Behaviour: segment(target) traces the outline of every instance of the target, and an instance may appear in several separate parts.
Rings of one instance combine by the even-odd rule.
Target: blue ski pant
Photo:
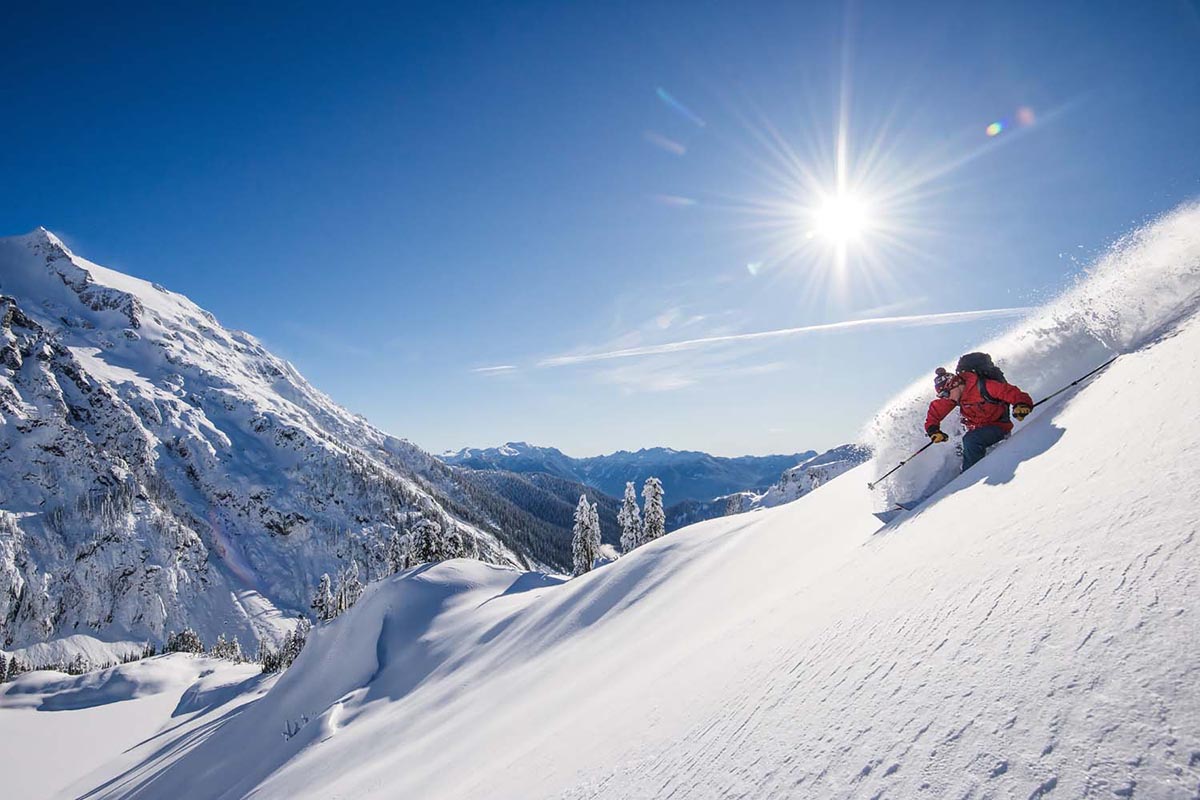
[[[987,425],[967,432],[962,439],[962,468],[964,472],[984,457],[987,449],[1005,439],[1009,434],[999,426]]]

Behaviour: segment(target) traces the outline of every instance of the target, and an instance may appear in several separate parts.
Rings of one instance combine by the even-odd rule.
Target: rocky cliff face
[[[500,563],[526,563],[503,543],[477,487],[466,493],[456,473],[412,444],[385,434],[332,402],[248,334],[224,329],[210,313],[165,288],[103,268],[72,254],[53,234],[41,229],[26,236],[0,239],[0,646],[15,647],[74,633],[91,633],[104,638],[162,639],[167,629],[192,624],[209,640],[221,632],[249,639],[274,636],[282,614],[305,608],[318,577],[355,561],[368,576],[383,572],[386,539],[424,517],[458,530],[478,557]]]

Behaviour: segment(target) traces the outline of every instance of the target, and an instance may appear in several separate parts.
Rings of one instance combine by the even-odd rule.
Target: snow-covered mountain
[[[726,513],[742,513],[760,508],[770,508],[796,500],[849,470],[867,461],[870,457],[870,451],[862,445],[846,444],[813,457],[785,471],[776,482],[762,493],[744,492],[727,497]]]
[[[679,529],[571,582],[461,559],[415,569],[376,583],[350,612],[317,628],[295,664],[275,680],[198,670],[193,692],[178,660],[74,678],[31,673],[0,689],[0,728],[8,778],[34,796],[109,798],[588,798],[747,797],[882,798],[1194,798],[1200,786],[1200,608],[1200,486],[1194,479],[1200,427],[1200,315],[1200,206],[1171,214],[1123,242],[1069,293],[985,348],[999,356],[1009,377],[1040,398],[1118,352],[1112,367],[1039,408],[970,472],[941,479],[953,447],[932,448],[875,493],[867,485],[895,463],[879,455],[788,504]],[[924,377],[886,406],[869,426],[873,445],[906,456],[930,389]],[[77,741],[112,730],[108,762],[72,766],[72,755],[36,742]],[[935,489],[922,507],[882,527],[872,513],[892,498]],[[159,727],[135,740],[121,728],[120,711],[129,702],[159,713]]]
[[[687,500],[707,500],[734,492],[765,487],[777,479],[781,472],[817,455],[815,451],[785,455],[722,457],[696,451],[683,451],[660,447],[642,449],[635,452],[619,451],[611,454],[584,458],[573,458],[552,447],[533,446],[525,442],[510,442],[499,447],[479,449],[468,448],[441,454],[447,463],[479,470],[503,470],[520,473],[545,473],[590,486],[612,497],[622,497],[626,482],[633,481],[639,489],[646,478],[653,476],[662,479],[669,503]]]
[[[192,624],[210,642],[220,631],[249,639],[274,636],[283,615],[305,608],[318,577],[357,560],[366,578],[381,573],[385,538],[424,517],[457,529],[484,560],[518,566],[529,563],[498,538],[520,534],[521,514],[460,470],[452,469],[408,442],[385,434],[316,391],[290,364],[270,354],[250,334],[224,329],[211,315],[178,293],[91,263],[71,253],[56,236],[41,228],[32,234],[0,240],[0,646],[10,648],[73,634],[160,642],[168,629]],[[509,528],[493,522],[512,511]]]
[[[870,458],[870,450],[863,445],[847,444],[813,456],[785,470],[775,483],[762,491],[742,491],[704,501],[686,501],[673,505],[666,510],[669,530],[722,516],[744,513],[763,508],[769,508],[794,501]]]

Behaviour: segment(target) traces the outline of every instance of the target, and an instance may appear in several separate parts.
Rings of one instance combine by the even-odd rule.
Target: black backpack
[[[982,352],[975,352],[962,355],[956,366],[956,373],[973,372],[978,378],[977,384],[981,396],[986,402],[1005,405],[1005,414],[1000,421],[1006,422],[1010,421],[1008,404],[991,396],[986,387],[986,380],[991,380],[1003,383],[1008,383],[1002,371],[994,363],[990,355]]]

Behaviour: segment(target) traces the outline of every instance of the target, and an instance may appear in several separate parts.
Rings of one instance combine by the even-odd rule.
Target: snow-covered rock
[[[0,240],[0,603],[0,646],[11,649],[78,633],[115,641],[162,641],[169,628],[195,627],[210,643],[217,634],[238,635],[247,647],[256,638],[275,639],[297,610],[305,610],[319,577],[357,559],[367,578],[382,574],[386,538],[425,517],[457,529],[480,557],[498,563],[527,564],[496,537],[500,531],[480,505],[487,493],[465,491],[452,469],[408,442],[385,434],[341,408],[248,334],[223,328],[209,312],[160,286],[107,269],[74,255],[53,233],[40,229],[28,235]]]

